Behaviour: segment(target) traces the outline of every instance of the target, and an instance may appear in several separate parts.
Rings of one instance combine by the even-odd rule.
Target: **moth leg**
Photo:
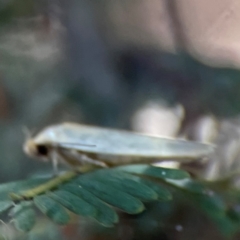
[[[51,159],[53,168],[53,172],[54,176],[58,176],[59,174],[58,164],[60,159],[58,158],[60,157],[56,151],[53,151],[51,155]]]
[[[102,167],[106,168],[107,166],[104,162],[96,160],[95,160],[91,158],[86,155],[82,154],[80,154],[76,151],[72,150],[71,153],[73,157],[74,155],[74,159],[75,158],[81,163],[85,164],[89,164]]]
[[[104,162],[92,159],[85,155],[83,155],[82,154],[81,159],[84,163],[87,163],[102,167],[106,168],[107,166]]]

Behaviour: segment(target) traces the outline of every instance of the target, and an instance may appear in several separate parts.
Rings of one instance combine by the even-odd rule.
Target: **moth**
[[[55,171],[59,162],[62,162],[73,167],[83,164],[92,164],[104,167],[110,167],[127,164],[148,163],[153,163],[168,160],[174,160],[182,162],[188,162],[196,159],[200,159],[205,157],[212,153],[214,149],[213,145],[190,141],[150,136],[131,132],[84,125],[73,123],[63,123],[45,128],[34,137],[27,140],[23,146],[25,153],[32,157],[38,158],[44,161],[52,161]]]

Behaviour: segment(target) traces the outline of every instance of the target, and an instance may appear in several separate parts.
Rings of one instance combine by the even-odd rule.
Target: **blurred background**
[[[224,0],[150,0],[114,0],[68,0],[0,0],[0,150],[1,156],[0,181],[4,182],[25,178],[37,172],[50,170],[52,166],[27,158],[22,151],[22,145],[26,138],[22,129],[27,127],[33,134],[48,125],[68,121],[132,130],[149,134],[183,138],[217,144],[217,150],[205,164],[183,166],[202,178],[214,180],[227,175],[240,168],[240,154],[239,150],[240,138],[240,39],[239,22],[240,1],[234,0],[230,1]],[[76,239],[76,231],[86,239],[141,239],[128,224],[118,227],[117,233],[112,230],[105,235],[105,230],[94,229],[93,234],[89,234],[89,226],[82,225],[77,231],[72,225],[64,230],[52,225],[49,235],[44,235],[45,239]],[[201,217],[196,223],[195,232],[189,231],[193,227],[191,219],[196,218],[194,210],[182,220],[190,228],[184,232],[173,224],[160,231],[162,235],[157,231],[160,227],[153,221],[151,227],[153,234],[145,239],[221,239],[217,232],[211,229],[205,237],[201,230],[207,224]],[[43,239],[43,233],[47,232],[45,223],[34,232],[27,239]],[[172,211],[165,207],[164,214],[173,218]],[[164,210],[157,205],[159,212],[152,211],[161,215]],[[138,227],[144,223],[138,219]],[[233,183],[238,186],[238,179]],[[178,213],[174,219],[180,218]]]

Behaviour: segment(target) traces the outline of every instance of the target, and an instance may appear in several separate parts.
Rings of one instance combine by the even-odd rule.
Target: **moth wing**
[[[48,128],[37,136],[36,141],[45,138],[62,147],[68,149],[73,149],[85,153],[124,158],[124,157],[129,158],[170,159],[195,159],[205,157],[214,151],[214,146],[212,145],[196,142],[158,137],[154,137],[125,131],[102,128],[69,123],[53,126]]]

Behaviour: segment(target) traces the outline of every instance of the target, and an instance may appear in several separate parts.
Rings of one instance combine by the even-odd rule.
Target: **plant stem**
[[[93,170],[96,169],[96,166],[91,165],[87,165],[78,168],[75,170],[66,172],[63,174],[52,179],[47,182],[36,187],[22,192],[23,193],[9,193],[10,198],[14,201],[30,200],[33,198],[46,192],[56,188],[63,183],[70,181],[72,179],[81,173],[85,173]]]

